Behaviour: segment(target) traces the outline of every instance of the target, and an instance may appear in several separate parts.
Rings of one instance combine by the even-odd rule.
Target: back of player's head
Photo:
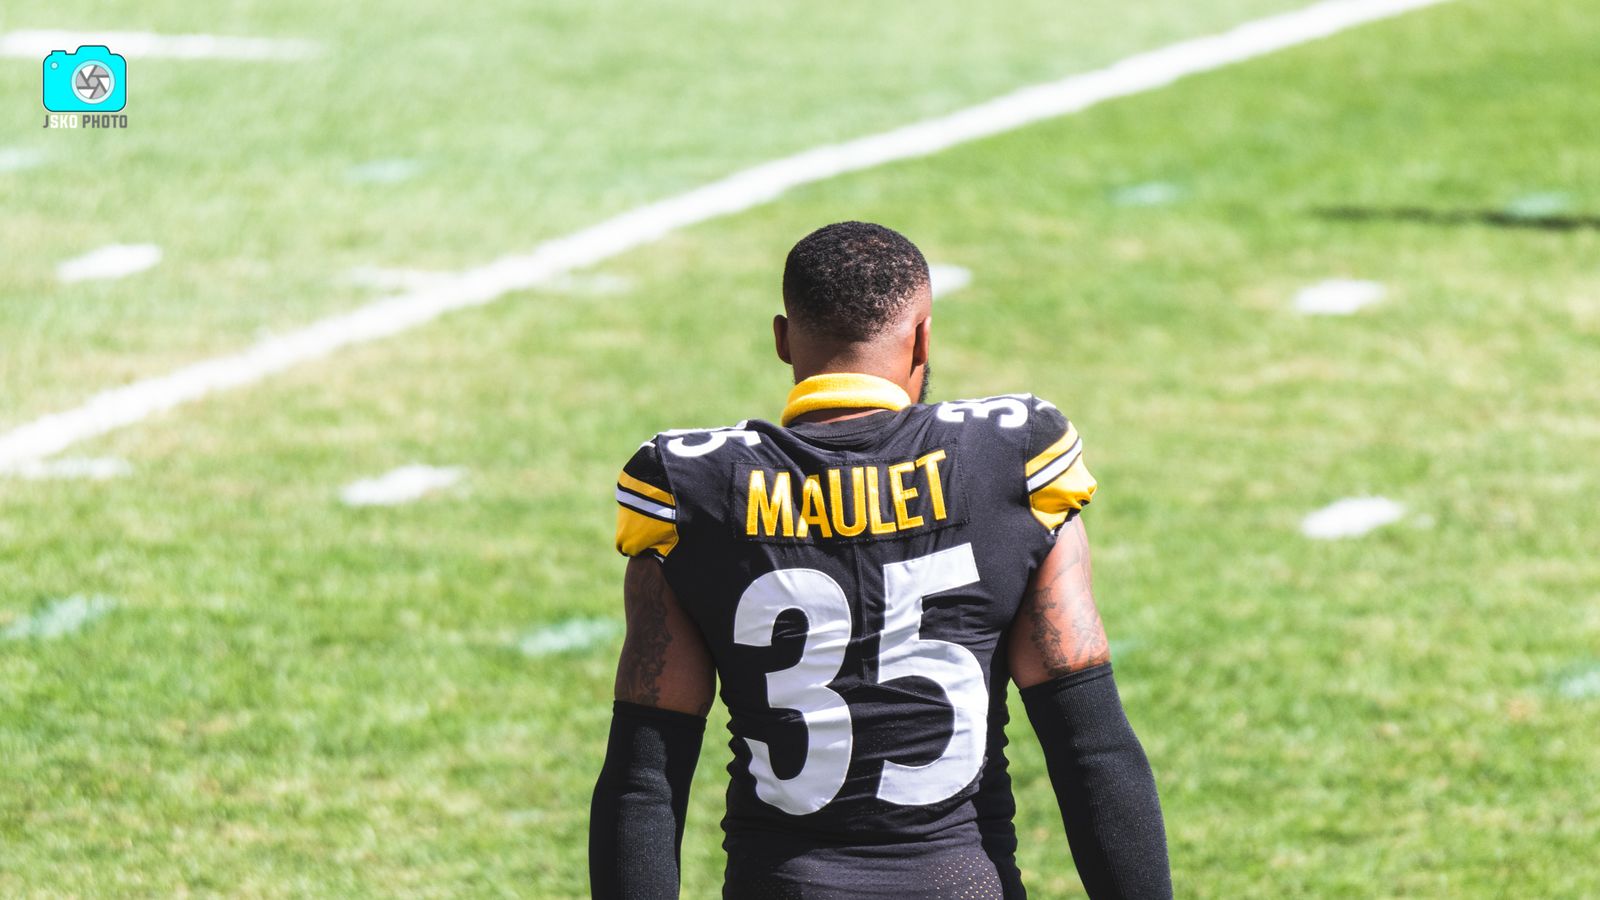
[[[929,285],[929,268],[920,250],[903,235],[884,226],[856,221],[832,224],[812,232],[795,245],[787,257],[783,279],[783,296],[788,316],[809,332],[847,342],[861,342],[873,339],[899,318],[920,288]]]

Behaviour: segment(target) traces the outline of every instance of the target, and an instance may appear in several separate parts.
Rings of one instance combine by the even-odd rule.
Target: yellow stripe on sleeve
[[[1052,481],[1034,491],[1030,496],[1030,503],[1034,515],[1045,527],[1053,530],[1063,524],[1071,514],[1088,504],[1096,490],[1097,483],[1080,456],[1076,461]]]
[[[619,473],[618,480],[619,486],[638,494],[669,506],[675,506],[675,500],[670,493],[632,476],[624,471]]]
[[[1068,450],[1078,441],[1078,434],[1076,428],[1069,421],[1067,429],[1061,438],[1040,454],[1029,460],[1025,467],[1025,476],[1030,477]]]
[[[616,547],[621,554],[631,557],[653,550],[664,558],[675,548],[678,538],[674,523],[653,517],[619,504],[617,524]]]

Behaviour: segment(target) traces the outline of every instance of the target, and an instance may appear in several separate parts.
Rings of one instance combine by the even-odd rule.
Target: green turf
[[[1600,828],[1600,697],[1581,689],[1600,662],[1595,386],[1600,378],[1600,231],[1330,218],[1324,208],[1495,210],[1525,194],[1564,192],[1573,215],[1600,215],[1600,151],[1591,134],[1600,22],[1576,7],[1466,0],[977,145],[806,189],[769,208],[692,230],[605,267],[635,284],[620,296],[530,292],[88,444],[84,452],[129,457],[136,474],[103,484],[0,482],[0,628],[60,596],[106,595],[119,605],[73,637],[0,643],[0,893],[491,894],[549,897],[583,894],[585,807],[604,741],[614,639],[592,650],[528,659],[514,645],[536,626],[617,613],[621,561],[609,553],[613,470],[653,430],[776,414],[788,382],[764,339],[782,253],[810,226],[851,215],[902,227],[937,260],[972,267],[974,284],[936,306],[937,396],[1032,390],[1056,400],[1079,424],[1104,491],[1088,515],[1104,617],[1118,647],[1118,680],[1161,783],[1181,896],[1595,896]],[[1078,887],[1029,729],[1012,725],[1023,865],[1036,897],[1073,896]],[[727,752],[714,715],[685,842],[685,897],[713,896],[721,864],[717,825]],[[462,486],[411,507],[351,510],[337,503],[338,486],[413,460],[467,467]],[[1359,539],[1319,544],[1297,534],[1300,516],[1340,497],[1389,495],[1411,509],[1404,521]],[[1391,288],[1383,304],[1350,318],[1300,318],[1288,310],[1295,289],[1326,277],[1376,278]],[[1119,190],[1156,180],[1177,186],[1180,199],[1154,208],[1117,206]],[[323,248],[312,260],[332,272],[346,257]]]
[[[1294,6],[1296,0],[1224,0],[1198,5],[1163,3],[1139,10],[1108,0],[1076,3],[1070,15],[1046,0],[1022,0],[983,16],[911,2],[830,5],[683,3],[655,6],[609,2],[473,3],[444,9],[423,0],[374,5],[255,1],[197,6],[178,0],[138,4],[137,11],[87,0],[8,1],[0,28],[97,28],[313,39],[327,50],[313,63],[130,60],[126,132],[41,130],[40,64],[0,58],[0,106],[10,118],[0,146],[42,153],[44,166],[0,175],[7,264],[0,277],[0,428],[69,404],[97,389],[168,369],[374,298],[374,292],[344,283],[343,274],[355,265],[451,270],[482,263],[768,159],[957,108],[1019,86],[1101,65],[1134,51]],[[55,264],[109,242],[157,242],[167,254],[159,268],[120,282],[56,286]],[[350,183],[352,167],[396,158],[418,163],[416,177],[397,184]]]

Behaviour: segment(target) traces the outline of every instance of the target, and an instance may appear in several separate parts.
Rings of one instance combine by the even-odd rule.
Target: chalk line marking
[[[1114,205],[1124,207],[1151,207],[1168,205],[1176,202],[1184,196],[1184,190],[1179,186],[1169,182],[1155,181],[1125,186],[1112,192],[1111,200]]]
[[[967,287],[971,283],[972,275],[970,270],[962,266],[951,264],[932,264],[929,265],[932,297],[936,300]]]
[[[406,181],[416,177],[424,171],[425,167],[420,161],[400,158],[374,160],[352,166],[346,172],[347,180],[354,183],[383,184],[394,184]]]
[[[1378,303],[1387,295],[1387,288],[1382,284],[1376,281],[1348,279],[1330,279],[1306,287],[1298,291],[1293,301],[1294,310],[1305,315],[1351,315],[1363,308]]]
[[[260,342],[240,352],[203,361],[95,395],[76,408],[48,415],[0,435],[0,469],[50,454],[216,392],[240,387],[351,345],[373,341],[409,330],[451,311],[479,306],[652,242],[678,230],[770,202],[792,188],[902,160],[930,155],[951,147],[1084,110],[1108,100],[1158,89],[1183,78],[1316,40],[1357,26],[1451,0],[1324,0],[1301,9],[1248,22],[1218,34],[1184,41],[1131,56],[1106,67],[1026,88],[962,110],[839,144],[822,146],[753,167],[693,190],[639,207],[569,235],[542,243],[528,253],[508,256],[462,272],[448,282],[387,298]]]
[[[1397,502],[1381,497],[1359,497],[1339,500],[1305,517],[1301,527],[1302,533],[1311,538],[1330,540],[1361,536],[1381,527],[1399,521],[1405,515],[1405,507]]]
[[[0,640],[15,641],[31,638],[54,639],[80,630],[92,622],[104,616],[114,608],[116,602],[106,597],[74,595],[54,602],[37,614],[19,618],[0,631]]]
[[[14,148],[0,148],[0,173],[5,173],[21,171],[39,166],[44,162],[44,156],[41,152],[27,148]]]
[[[358,480],[344,487],[340,493],[341,500],[349,506],[390,506],[411,502],[457,483],[465,473],[463,469],[456,467],[438,467],[421,464],[411,464],[396,468],[375,478]]]
[[[1557,215],[1566,211],[1572,205],[1572,195],[1557,191],[1546,191],[1526,194],[1516,197],[1503,207],[1505,214],[1521,219],[1537,219]]]
[[[1586,699],[1600,697],[1600,665],[1596,665],[1574,673],[1563,678],[1558,686],[1558,690],[1561,695],[1569,699]]]
[[[535,658],[589,648],[613,638],[622,633],[622,625],[618,620],[602,618],[581,618],[567,620],[531,631],[517,642],[516,647],[524,655]]]
[[[167,35],[147,32],[107,31],[75,31],[51,29],[28,29],[0,33],[0,57],[25,58],[41,61],[51,52],[61,50],[70,53],[85,45],[101,45],[120,55],[132,58],[215,59],[233,61],[293,61],[313,58],[321,54],[320,45],[307,40],[224,36],[203,34]]]
[[[112,457],[69,457],[55,459],[27,461],[19,465],[9,473],[28,480],[80,479],[102,481],[124,476],[132,472],[132,465],[124,459]]]
[[[59,264],[56,271],[58,279],[65,284],[91,280],[111,280],[126,277],[152,268],[161,261],[163,253],[159,246],[152,244],[110,244]]]

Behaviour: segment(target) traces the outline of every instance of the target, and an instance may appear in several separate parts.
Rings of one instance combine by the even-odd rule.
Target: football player
[[[629,558],[623,591],[627,622],[606,759],[592,799],[590,881],[596,898],[676,898],[686,802],[716,684],[729,712],[732,756],[724,830],[726,898],[1017,898],[1025,895],[1014,857],[1013,801],[1004,752],[1008,680],[1016,683],[1044,753],[1079,876],[1092,897],[1171,897],[1164,828],[1152,771],[1120,705],[1105,634],[1091,594],[1088,545],[1079,513],[1096,491],[1076,428],[1053,404],[1028,393],[926,404],[932,324],[929,270],[921,252],[901,234],[879,225],[846,221],[801,239],[788,256],[783,278],[784,314],[773,319],[777,354],[794,372],[795,384],[777,422],[750,420],[725,428],[662,432],[641,446],[619,475],[617,548]]]

